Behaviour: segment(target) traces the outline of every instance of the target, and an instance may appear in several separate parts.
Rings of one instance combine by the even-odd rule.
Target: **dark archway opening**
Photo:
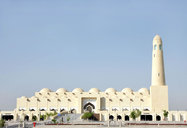
[[[35,121],[37,120],[37,116],[33,115],[35,116],[32,116],[32,120]]]
[[[152,115],[141,115],[141,121],[152,121]]]
[[[121,120],[122,118],[119,114],[117,117],[117,120]]]
[[[24,119],[25,121],[29,121],[29,116],[27,114]]]
[[[44,121],[44,115],[41,115],[40,117],[40,121]]]
[[[109,120],[113,120],[114,118],[114,116],[110,115],[109,118]]]
[[[91,103],[90,102],[86,104],[85,103],[84,110],[85,110],[89,112],[90,112],[94,111],[92,110],[95,109],[95,106]]]
[[[84,109],[88,108],[86,107],[88,106],[92,106],[93,109],[95,109],[95,107],[92,103],[88,102],[90,103],[85,104]]]
[[[156,121],[161,121],[161,118],[158,114],[156,117]]]
[[[125,117],[125,121],[129,121],[129,116],[127,114]]]
[[[12,120],[13,119],[13,115],[3,115],[2,118],[4,120],[9,121],[7,120]]]
[[[141,117],[141,121],[145,121],[146,120],[146,116],[145,118],[146,115],[141,115],[140,119]]]

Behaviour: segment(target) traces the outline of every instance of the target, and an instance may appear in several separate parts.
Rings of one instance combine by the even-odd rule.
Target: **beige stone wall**
[[[151,105],[152,111],[157,112],[162,112],[164,110],[168,110],[168,86],[151,86],[150,89],[151,101]]]
[[[115,111],[125,111],[124,109],[128,109],[126,111],[130,111],[134,109],[138,109],[142,110],[146,108],[150,109],[151,111],[151,106],[150,102],[151,98],[148,90],[146,89],[141,89],[137,92],[134,92],[131,90],[126,89],[121,92],[118,92],[113,89],[109,89],[104,92],[66,92],[60,93],[48,91],[44,92],[41,90],[40,92],[36,92],[34,96],[30,98],[24,97],[18,98],[17,101],[17,110],[20,111],[24,110],[25,111],[31,111],[32,109],[35,111],[39,111],[44,108],[46,112],[51,112],[51,109],[55,109],[58,113],[63,107],[66,111],[70,111],[72,109],[76,109],[77,114],[78,113],[83,113],[83,107],[84,107],[82,103],[84,99],[88,99],[88,101],[94,98],[96,100],[95,103],[95,111],[96,113],[100,113],[102,111],[112,112]],[[101,99],[103,99],[106,101],[102,105],[105,105],[104,110],[102,110]]]

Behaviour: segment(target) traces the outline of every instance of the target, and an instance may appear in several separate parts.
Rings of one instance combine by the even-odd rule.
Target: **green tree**
[[[136,120],[136,118],[137,118],[141,115],[141,111],[137,109],[135,110],[133,110],[130,114],[130,118],[133,118],[131,119]]]
[[[70,117],[68,115],[67,120],[68,123],[70,121]]]
[[[164,121],[165,120],[166,120],[168,116],[169,112],[165,110],[163,110]]]
[[[131,117],[134,121],[136,118],[136,114],[134,110],[130,113],[130,119]]]
[[[46,111],[46,115],[45,113],[46,116],[45,119],[47,119],[52,116],[56,116],[58,114],[55,110],[52,114],[52,112],[48,113]]]
[[[5,122],[2,118],[0,121],[0,128],[3,127],[4,127],[5,123]]]

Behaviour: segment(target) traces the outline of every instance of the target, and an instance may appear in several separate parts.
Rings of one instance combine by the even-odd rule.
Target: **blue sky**
[[[187,43],[186,39],[187,35],[187,1],[183,0],[173,1],[175,0],[140,0],[97,0],[93,1],[73,0],[39,0],[26,1],[16,0],[1,0],[0,3],[0,92],[0,110],[12,109],[16,107],[16,98],[24,95],[29,97],[34,95],[34,92],[39,91],[43,88],[49,88],[54,91],[60,88],[65,88],[70,91],[77,87],[82,88],[86,91],[94,87],[98,88],[102,91],[110,87],[112,87],[119,91],[127,87],[131,88],[136,91],[143,87],[149,88],[151,83],[152,40],[155,34],[159,34],[163,41],[166,79],[166,82],[169,87],[169,99],[170,109],[175,110],[187,110],[187,104],[186,100],[187,94]]]

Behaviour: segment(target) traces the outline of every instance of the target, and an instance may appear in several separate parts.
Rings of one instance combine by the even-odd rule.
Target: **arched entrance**
[[[37,116],[35,115],[33,115],[32,118],[33,121],[36,121],[37,120]]]
[[[117,117],[117,120],[121,120],[122,118],[119,114]]]
[[[85,103],[84,110],[85,110],[89,112],[90,112],[94,111],[92,110],[95,109],[95,106],[91,103],[90,102],[86,104]]]
[[[114,117],[115,116],[111,115],[109,116],[109,120],[113,121]]]
[[[40,115],[40,121],[44,121],[45,115]]]
[[[161,121],[161,118],[158,114],[156,117],[156,121]]]
[[[25,121],[29,121],[29,116],[27,114],[24,119]]]
[[[129,116],[127,115],[125,115],[125,121],[129,121]]]

